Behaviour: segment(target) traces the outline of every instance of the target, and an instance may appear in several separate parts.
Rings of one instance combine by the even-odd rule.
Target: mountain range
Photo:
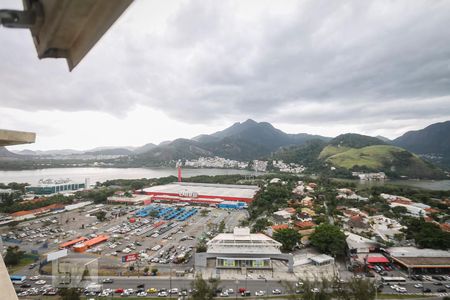
[[[450,121],[446,121],[430,125],[423,129],[414,131],[410,131],[397,138],[392,141],[392,144],[406,149],[421,156],[422,157],[442,167],[450,168]]]
[[[280,130],[273,127],[270,123],[264,122],[258,122],[250,119],[241,123],[236,123],[225,129],[209,135],[203,134],[190,139],[178,139],[169,143],[161,144],[146,152],[137,155],[136,159],[143,162],[151,162],[164,160],[191,159],[197,158],[200,156],[218,156],[231,159],[242,160],[250,160],[259,158],[268,155],[282,146],[303,144],[307,141],[317,139],[327,141],[332,138],[303,133],[297,134],[288,134]]]
[[[238,122],[227,128],[209,135],[203,134],[190,139],[179,139],[163,142],[158,145],[150,143],[140,147],[106,147],[96,148],[84,151],[70,150],[36,151],[24,150],[13,153],[4,148],[0,150],[0,157],[15,159],[32,159],[36,156],[89,155],[118,156],[123,157],[122,162],[136,166],[152,166],[159,165],[163,162],[172,161],[180,159],[193,159],[203,156],[216,156],[243,161],[262,158],[279,158],[291,162],[301,163],[307,165],[333,165],[351,170],[355,169],[394,172],[400,175],[416,177],[421,172],[432,177],[439,172],[427,161],[435,163],[444,168],[450,168],[450,121],[431,125],[421,130],[409,132],[392,141],[381,136],[373,137],[356,134],[344,134],[334,138],[304,133],[296,134],[288,134],[274,127],[268,122],[257,122],[250,119],[244,122]]]

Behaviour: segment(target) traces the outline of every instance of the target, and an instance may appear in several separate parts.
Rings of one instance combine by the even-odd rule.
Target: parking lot
[[[210,207],[173,205],[169,204],[152,204],[153,213],[147,215],[137,213],[142,210],[143,206],[125,206],[109,205],[99,206],[91,205],[78,210],[45,216],[38,219],[23,222],[11,231],[4,228],[2,235],[5,247],[11,245],[18,245],[22,250],[40,255],[42,261],[47,253],[59,250],[60,244],[82,236],[88,239],[101,235],[105,235],[109,237],[108,241],[91,247],[83,253],[76,253],[70,249],[67,259],[83,257],[92,257],[98,260],[99,275],[112,276],[144,274],[144,270],[158,268],[158,275],[168,274],[170,270],[189,272],[193,265],[192,257],[199,239],[213,232],[223,220],[226,229],[236,227],[241,219],[245,217],[246,211],[217,209]],[[122,263],[122,257],[130,254],[139,254],[138,260]],[[100,222],[93,214],[101,210],[106,211],[106,221]],[[37,275],[38,268],[31,270],[25,269],[19,274],[28,275]],[[51,265],[43,266],[44,273],[50,273]]]

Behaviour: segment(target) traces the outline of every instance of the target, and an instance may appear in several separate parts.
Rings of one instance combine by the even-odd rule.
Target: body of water
[[[156,178],[170,176],[177,176],[177,170],[174,168],[50,168],[48,169],[9,171],[0,171],[0,183],[4,183],[15,182],[35,184],[41,179],[49,178],[54,179],[63,179],[68,178],[76,182],[84,182],[85,178],[89,178],[92,184],[98,181],[102,182],[107,180],[116,179],[127,179]],[[182,169],[182,177],[190,177],[200,175],[230,175],[235,174],[250,175],[255,173],[253,171],[229,169]]]
[[[375,181],[364,181],[348,179],[347,180],[343,179],[337,179],[335,180],[353,182],[362,187],[367,186],[382,186],[386,184],[399,185],[414,187],[425,189],[434,190],[450,190],[450,180],[397,180]]]

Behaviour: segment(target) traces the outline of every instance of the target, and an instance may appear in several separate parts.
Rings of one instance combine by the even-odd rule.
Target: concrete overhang
[[[23,0],[24,11],[0,9],[0,25],[11,28],[21,28],[30,29],[39,58],[65,58],[71,71],[85,56],[134,0]]]
[[[0,146],[6,146],[24,144],[34,143],[36,138],[36,134],[31,132],[16,131],[10,130],[6,130],[0,129]]]
[[[39,58],[65,58],[71,71],[85,56],[134,0],[23,0],[24,11],[33,11],[35,15],[35,24],[30,29]]]

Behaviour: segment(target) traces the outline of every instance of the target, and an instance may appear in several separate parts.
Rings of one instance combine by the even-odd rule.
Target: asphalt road
[[[144,284],[146,289],[151,288],[167,288],[190,289],[193,278],[173,277],[171,281],[169,278],[153,277],[113,277],[115,283],[109,284],[103,284],[103,288],[119,289],[120,288],[131,288],[136,289],[137,285]],[[240,280],[237,282],[234,280],[220,280],[219,287],[228,289],[231,288],[235,290],[241,288],[246,288],[253,293],[261,290],[270,292],[274,289],[279,289],[285,292],[287,288],[286,283],[275,280],[254,279]],[[442,286],[436,286],[433,282],[429,282],[420,282],[425,288],[429,288],[432,293],[437,293],[437,289],[442,288],[450,284],[450,282],[441,281]],[[409,281],[401,284],[401,286],[406,288],[408,293],[421,293],[422,290],[413,286],[419,282],[417,281]],[[383,293],[387,293],[400,294],[387,286],[383,287]],[[41,278],[50,282],[51,280],[50,276],[41,276]],[[450,295],[450,289],[447,289],[447,290]]]

